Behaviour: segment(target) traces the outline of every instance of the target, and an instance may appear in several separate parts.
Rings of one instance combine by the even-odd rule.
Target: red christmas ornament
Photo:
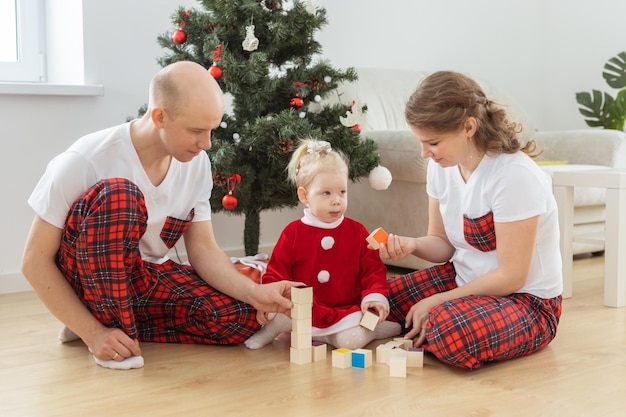
[[[228,194],[224,196],[222,200],[222,204],[225,209],[231,210],[236,208],[238,202],[236,197],[232,194],[236,185],[241,182],[241,176],[238,174],[233,174],[229,176],[227,182]]]
[[[209,69],[209,72],[212,77],[216,80],[218,80],[222,77],[223,73],[223,70],[218,66],[214,63]]]
[[[187,40],[187,36],[186,32],[181,29],[178,29],[173,33],[172,38],[173,42],[177,44],[182,44]]]
[[[176,44],[183,44],[187,39],[187,35],[185,31],[183,30],[186,26],[187,20],[191,12],[190,11],[186,11],[184,12],[183,13],[183,21],[178,23],[180,28],[173,32],[172,39]]]
[[[290,106],[291,107],[295,109],[300,109],[303,105],[304,103],[302,98],[298,97],[295,97],[291,99],[289,104]]]
[[[230,194],[225,195],[222,200],[222,204],[225,209],[232,210],[236,207],[238,203],[237,198],[233,196],[231,192],[228,193]]]
[[[356,124],[352,126],[351,129],[357,131],[359,133],[361,133],[361,128],[359,124]]]
[[[221,57],[222,44],[218,44],[217,50],[212,50],[211,49],[210,54],[215,55],[217,56],[213,59],[213,65],[209,68],[209,72],[213,77],[215,80],[219,80],[222,76],[223,72],[221,68],[217,65],[217,62],[221,59],[222,55]]]

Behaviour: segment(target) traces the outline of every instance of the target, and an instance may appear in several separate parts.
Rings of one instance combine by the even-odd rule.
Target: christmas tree
[[[225,94],[232,99],[232,110],[227,112],[220,127],[213,133],[211,149],[207,151],[212,163],[214,187],[211,199],[212,210],[245,216],[244,243],[246,256],[258,253],[261,211],[297,206],[298,200],[294,187],[287,181],[285,169],[299,138],[312,137],[326,140],[349,157],[349,179],[356,182],[380,165],[374,141],[360,136],[360,128],[352,116],[363,113],[367,108],[353,102],[343,103],[336,90],[339,83],[358,79],[354,68],[339,70],[320,58],[321,46],[314,38],[314,33],[327,23],[325,8],[313,8],[311,1],[253,0],[199,0],[203,10],[179,8],[172,15],[173,28],[158,36],[158,42],[167,52],[157,60],[162,67],[180,60],[194,61],[206,67],[218,82]],[[323,102],[334,94],[334,105]]]

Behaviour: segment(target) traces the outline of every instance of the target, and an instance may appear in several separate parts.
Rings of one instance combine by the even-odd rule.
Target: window
[[[103,85],[85,83],[83,32],[83,15],[82,0],[0,0],[0,94],[37,95],[103,95]]]
[[[0,0],[0,81],[27,82],[40,82],[45,81],[44,20],[43,0]]]

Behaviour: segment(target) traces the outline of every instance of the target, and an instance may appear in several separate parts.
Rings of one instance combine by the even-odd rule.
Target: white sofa
[[[347,215],[361,222],[371,231],[380,225],[388,232],[411,236],[421,236],[426,233],[428,218],[425,185],[427,160],[422,159],[420,144],[413,136],[404,119],[404,104],[426,73],[416,71],[369,68],[356,68],[360,78],[355,82],[340,86],[339,100],[345,103],[357,99],[368,106],[366,120],[361,124],[362,135],[371,138],[377,143],[382,164],[392,172],[393,181],[387,190],[379,191],[373,189],[366,180],[349,185],[349,204]],[[523,138],[533,138],[544,152],[537,161],[556,161],[567,162],[551,165],[542,165],[548,174],[560,169],[572,169],[574,165],[616,167],[626,168],[626,135],[622,132],[612,130],[586,129],[571,131],[535,131],[529,118],[510,98],[502,96],[485,83],[480,82],[489,97],[505,105],[510,117],[522,123],[524,127]],[[595,232],[604,230],[604,190],[578,187],[575,191],[574,234]],[[429,263],[415,257],[409,257],[397,262],[387,261],[389,265],[415,269],[426,267]],[[574,254],[603,251],[603,245],[595,245],[574,243]]]

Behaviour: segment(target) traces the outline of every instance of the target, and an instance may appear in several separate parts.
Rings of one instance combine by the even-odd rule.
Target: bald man
[[[292,307],[288,298],[292,282],[259,285],[239,273],[214,238],[209,199],[213,183],[210,162],[205,150],[211,148],[211,131],[220,124],[224,111],[222,91],[206,69],[194,62],[178,62],[165,67],[150,82],[148,110],[142,118],[84,136],[51,161],[28,201],[35,214],[22,259],[22,272],[47,307],[65,325],[58,336],[62,342],[83,339],[99,365],[114,369],[140,368],[144,364],[139,341],[160,342],[224,344],[242,343],[259,328],[255,310],[284,312]],[[190,265],[181,265],[167,258],[167,254],[181,236],[184,240]]]

